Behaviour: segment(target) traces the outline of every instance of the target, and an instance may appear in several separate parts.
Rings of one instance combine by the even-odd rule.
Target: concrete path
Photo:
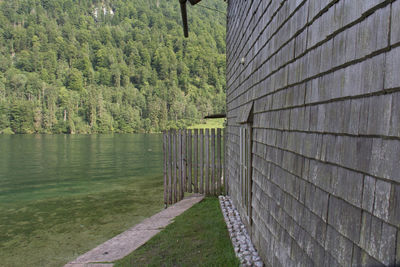
[[[203,199],[203,196],[199,195],[193,195],[173,205],[149,218],[146,219],[130,229],[118,235],[72,261],[63,267],[108,267],[113,266],[112,262],[124,257],[144,244],[155,235],[172,222],[174,218],[182,213]]]

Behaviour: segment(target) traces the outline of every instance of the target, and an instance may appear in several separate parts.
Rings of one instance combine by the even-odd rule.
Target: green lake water
[[[117,134],[112,135],[26,135],[0,136],[0,266],[61,266],[85,252],[157,212],[163,208],[162,147],[162,136],[155,134]]]

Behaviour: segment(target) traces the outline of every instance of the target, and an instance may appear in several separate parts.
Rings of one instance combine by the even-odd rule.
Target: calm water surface
[[[60,266],[89,249],[156,212],[162,208],[162,135],[126,134],[124,135],[28,135],[0,136],[0,259],[8,266]]]

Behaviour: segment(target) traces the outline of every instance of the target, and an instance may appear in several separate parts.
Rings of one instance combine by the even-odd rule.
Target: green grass
[[[174,223],[171,224],[144,245],[126,257],[116,262],[115,266],[119,267],[136,266],[239,266],[239,262],[235,255],[221,211],[220,210],[218,198],[206,198],[176,218]]]
[[[206,119],[204,123],[196,124],[189,127],[187,128],[190,129],[197,129],[214,128],[224,128],[225,118],[220,118],[218,119]]]

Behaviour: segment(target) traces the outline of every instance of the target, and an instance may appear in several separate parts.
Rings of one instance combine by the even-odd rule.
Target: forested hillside
[[[0,133],[94,133],[117,132],[156,132],[169,128],[184,127],[211,113],[225,112],[225,18],[223,14],[197,6],[192,7],[188,4],[190,36],[187,40],[183,37],[180,13],[179,0],[0,0]],[[216,0],[203,0],[200,4],[225,11],[226,3]]]

